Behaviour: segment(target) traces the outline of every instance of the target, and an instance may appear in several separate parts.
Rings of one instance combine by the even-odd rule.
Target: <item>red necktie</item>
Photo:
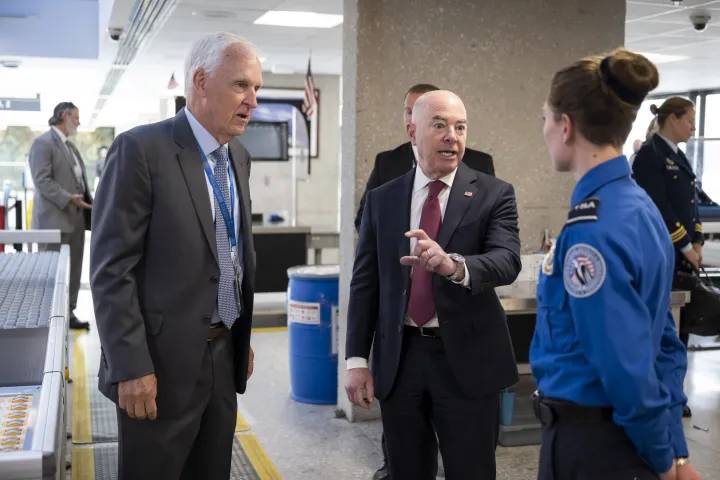
[[[413,268],[408,314],[418,327],[422,327],[432,319],[435,314],[435,309],[432,291],[432,273],[424,268],[417,267]],[[441,210],[438,195],[446,185],[441,180],[435,180],[428,185],[429,192],[422,209],[419,228],[425,231],[432,240],[436,240],[442,219]]]

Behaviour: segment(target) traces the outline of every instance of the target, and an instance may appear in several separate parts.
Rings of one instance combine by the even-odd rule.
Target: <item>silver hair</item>
[[[213,76],[222,63],[223,55],[227,48],[233,46],[237,47],[244,53],[250,56],[260,57],[257,47],[245,39],[237,35],[226,32],[221,32],[206,36],[195,42],[186,60],[185,65],[184,92],[187,99],[189,100],[192,94],[193,88],[193,77],[197,70],[201,69]]]

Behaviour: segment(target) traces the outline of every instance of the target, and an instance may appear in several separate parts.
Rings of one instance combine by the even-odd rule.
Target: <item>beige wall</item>
[[[570,62],[589,54],[596,54],[623,45],[626,0],[515,0],[493,1],[461,0],[345,0],[344,7],[343,126],[341,181],[341,318],[345,318],[354,251],[352,218],[377,152],[406,142],[401,118],[403,94],[410,85],[421,82],[434,83],[459,94],[466,104],[469,118],[469,146],[489,152],[494,156],[497,175],[515,185],[519,209],[522,245],[525,253],[539,248],[543,228],[551,228],[556,235],[564,223],[573,183],[570,177],[552,173],[542,137],[541,108],[553,73]],[[340,406],[352,420],[363,415],[349,407],[342,393],[345,364],[340,362]],[[341,339],[346,325],[341,322]]]

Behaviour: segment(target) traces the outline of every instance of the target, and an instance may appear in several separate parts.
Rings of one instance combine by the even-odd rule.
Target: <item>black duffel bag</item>
[[[720,289],[714,286],[703,269],[702,274],[695,272],[676,271],[672,285],[674,289],[689,291],[691,296],[689,303],[682,307],[680,327],[682,333],[694,334],[700,336],[714,336],[720,334]]]

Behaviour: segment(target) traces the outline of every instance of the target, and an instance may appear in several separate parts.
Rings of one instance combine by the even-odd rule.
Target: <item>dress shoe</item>
[[[89,323],[87,322],[83,322],[79,320],[75,317],[71,317],[69,321],[69,328],[71,329],[82,330],[89,330]]]
[[[686,405],[684,409],[683,416],[683,418],[690,418],[692,417],[692,413],[690,408]]]
[[[390,480],[390,476],[389,469],[387,463],[384,463],[378,471],[374,474],[373,479],[374,480]]]

